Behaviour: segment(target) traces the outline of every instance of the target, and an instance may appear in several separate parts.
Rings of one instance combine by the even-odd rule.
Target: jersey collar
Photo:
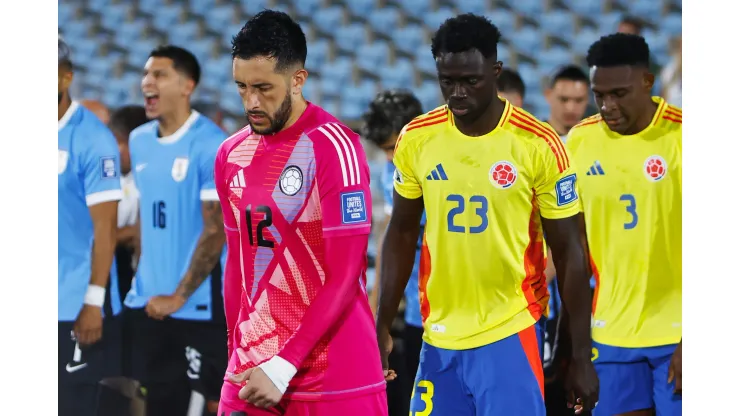
[[[72,101],[70,106],[65,113],[62,118],[58,120],[58,130],[61,131],[67,124],[71,118],[72,116],[77,110],[79,106],[79,102],[75,101]]]
[[[624,136],[612,131],[608,126],[604,120],[602,119],[601,123],[604,130],[610,137],[619,138],[617,137],[643,136],[651,131],[658,123],[663,115],[665,111],[668,106],[665,100],[661,97],[657,96],[653,96],[652,101],[658,105],[658,107],[654,114],[652,119],[649,125],[643,130],[633,135]]]
[[[190,115],[183,125],[175,132],[171,135],[162,137],[158,137],[158,142],[162,144],[171,144],[176,142],[182,138],[185,133],[187,133],[190,128],[198,118],[200,115],[199,111],[192,110]]]
[[[455,127],[454,116],[449,107],[445,106],[448,116],[449,122],[453,129],[459,136],[464,137],[470,139],[476,139],[488,136],[499,130],[503,126],[505,126],[509,119],[514,108],[515,108],[509,101],[502,97],[497,96],[497,98],[504,103],[505,107],[498,124],[493,130],[483,136],[475,137],[466,136]]]

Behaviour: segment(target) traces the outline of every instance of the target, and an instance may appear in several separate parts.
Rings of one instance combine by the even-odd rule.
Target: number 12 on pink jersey
[[[255,207],[255,213],[263,213],[265,218],[258,222],[255,233],[258,247],[274,248],[274,242],[265,239],[263,233],[264,233],[264,229],[272,225],[272,212],[269,206],[262,205]],[[252,222],[252,206],[251,204],[246,207],[245,211],[246,223],[250,245],[254,245],[254,240]]]

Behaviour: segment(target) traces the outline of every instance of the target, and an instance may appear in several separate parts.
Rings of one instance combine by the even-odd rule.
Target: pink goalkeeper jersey
[[[255,135],[248,126],[224,142],[218,152],[215,170],[217,188],[221,199],[230,251],[240,247],[239,253],[230,252],[226,268],[225,293],[231,355],[226,377],[258,365],[278,354],[299,368],[284,397],[296,400],[313,400],[346,397],[385,390],[372,316],[365,289],[366,247],[372,217],[368,167],[364,151],[357,135],[321,108],[311,103],[295,124],[272,136]],[[297,331],[310,331],[318,322],[305,322],[303,317],[311,307],[320,312],[331,309],[334,298],[324,305],[314,303],[327,278],[327,262],[356,265],[357,275],[331,277],[345,279],[345,299],[350,301],[314,347],[304,353],[290,354],[283,349]],[[334,254],[325,251],[329,239],[364,238],[363,252]],[[238,394],[238,389],[227,385],[224,390]]]

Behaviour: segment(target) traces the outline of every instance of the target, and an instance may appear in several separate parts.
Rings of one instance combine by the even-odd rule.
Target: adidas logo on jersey
[[[231,189],[238,188],[244,188],[246,187],[246,183],[243,172],[241,169],[232,179],[229,185]]]
[[[448,180],[448,178],[441,164],[438,164],[431,172],[426,178],[428,180]]]
[[[587,176],[596,175],[605,175],[605,173],[599,161],[597,159],[586,174]]]

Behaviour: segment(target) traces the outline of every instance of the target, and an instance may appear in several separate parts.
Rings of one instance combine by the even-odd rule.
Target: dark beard
[[[58,95],[58,105],[62,103],[61,102],[63,97],[63,92],[59,92]]]
[[[282,130],[290,117],[292,110],[292,104],[290,95],[291,95],[289,90],[284,100],[273,116],[265,114],[265,116],[269,122],[269,126],[261,130],[257,128],[249,122],[249,118],[247,116],[247,121],[254,133],[262,135],[269,135],[274,134]]]

